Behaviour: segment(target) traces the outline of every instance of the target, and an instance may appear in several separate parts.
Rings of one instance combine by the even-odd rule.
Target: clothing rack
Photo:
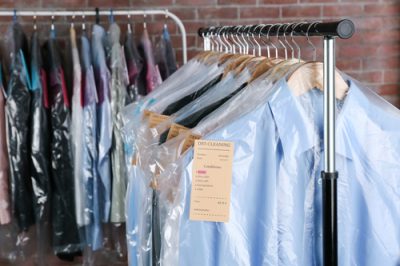
[[[338,266],[338,259],[337,218],[337,183],[338,173],[335,166],[335,83],[335,38],[338,37],[344,39],[350,38],[355,32],[355,27],[352,21],[346,19],[333,22],[313,22],[307,23],[303,22],[295,23],[266,24],[246,26],[228,26],[204,28],[199,29],[198,34],[202,37],[206,39],[210,36],[225,34],[261,34],[269,36],[286,36],[289,34],[293,36],[324,36],[324,51],[323,74],[324,98],[324,148],[325,152],[324,163],[324,169],[321,173],[323,188],[322,196],[323,204],[323,264],[326,266]]]
[[[19,16],[32,17],[36,16],[39,17],[70,16],[70,17],[77,16],[96,16],[97,19],[99,15],[115,16],[144,16],[144,24],[146,23],[145,19],[147,15],[164,15],[166,19],[171,18],[178,26],[180,30],[182,37],[182,55],[184,65],[187,61],[187,37],[186,30],[182,21],[179,17],[172,13],[167,10],[160,10],[156,9],[152,10],[115,10],[101,11],[96,8],[96,10],[90,11],[85,10],[83,11],[75,10],[77,11],[63,11],[41,10],[34,11],[34,10],[25,11],[9,10],[0,10],[0,17],[15,17]]]

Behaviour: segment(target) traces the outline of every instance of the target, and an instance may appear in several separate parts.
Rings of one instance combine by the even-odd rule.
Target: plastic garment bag
[[[149,38],[147,28],[145,28],[142,35],[139,47],[139,51],[141,55],[145,60],[145,66],[140,73],[139,82],[139,95],[145,95],[151,92],[157,88],[162,82],[161,76],[158,67],[155,63],[153,52],[152,44]]]
[[[39,260],[43,261],[49,246],[48,242],[50,235],[51,194],[50,187],[51,176],[50,175],[50,138],[48,110],[49,106],[46,79],[46,73],[43,66],[40,45],[37,32],[35,31],[32,36],[31,41],[31,79],[32,83],[31,94],[30,127],[31,159],[31,173],[34,196],[35,216],[37,231],[37,244]]]
[[[14,23],[8,30],[6,43],[8,48],[12,50],[10,51],[11,59],[11,68],[8,86],[6,111],[8,124],[8,146],[10,165],[11,188],[13,207],[13,213],[20,231],[26,231],[34,222],[33,196],[31,176],[30,177],[29,137],[30,113],[26,110],[30,110],[30,92],[29,94],[30,82],[25,58],[27,49],[27,40],[19,23]]]
[[[119,43],[120,33],[120,28],[115,23],[110,26],[109,36],[112,43],[111,58],[111,71],[112,75],[111,92],[111,107],[113,119],[113,142],[111,154],[113,179],[112,192],[111,222],[116,223],[120,223],[125,221],[125,212],[124,201],[127,185],[127,181],[123,142],[121,132],[121,122],[119,118],[119,113],[125,105],[126,94],[127,76],[123,61],[124,59],[122,47]]]
[[[127,90],[127,99],[126,104],[128,104],[136,101],[140,95],[139,96],[138,81],[139,74],[143,67],[143,60],[140,56],[137,50],[133,34],[128,32],[126,36],[124,48],[125,56],[127,62],[127,66],[129,79],[129,84]]]
[[[49,92],[51,112],[51,137],[50,135],[51,142],[50,146],[51,150],[52,204],[53,249],[58,256],[62,258],[71,256],[81,251],[81,245],[78,232],[75,213],[73,168],[72,147],[70,140],[70,132],[71,120],[69,106],[70,106],[64,79],[63,70],[60,61],[59,51],[54,39],[50,38],[45,45],[45,50],[48,77],[47,81]]]
[[[82,157],[84,148],[83,143],[84,139],[83,130],[83,110],[82,87],[82,72],[76,38],[76,33],[74,28],[70,28],[70,34],[72,51],[73,71],[73,94],[71,104],[72,113],[71,120],[71,138],[73,154],[74,170],[74,180],[75,208],[77,225],[81,227],[90,223],[89,213],[86,209],[86,202],[87,200],[85,190],[85,186],[83,178],[83,161]]]
[[[339,265],[397,265],[400,242],[398,223],[400,216],[399,198],[398,187],[400,131],[399,125],[400,115],[398,110],[382,98],[352,79],[344,77],[350,87],[345,99],[337,101],[336,140],[336,166],[339,173],[337,196],[338,206],[338,243]],[[297,265],[320,265],[322,261],[322,186],[320,180],[320,173],[323,168],[324,151],[322,147],[323,131],[323,117],[322,112],[323,92],[317,89],[309,89],[289,102],[285,101],[286,113],[298,109],[302,119],[283,119],[284,115],[276,113],[275,119],[282,144],[285,160],[281,167],[278,178],[286,183],[285,189],[282,187],[278,189],[293,196],[281,199],[281,206],[286,206],[285,212],[282,208],[278,214],[281,218],[279,227],[283,229],[280,238],[280,243],[287,243],[280,247],[280,261]],[[304,157],[309,157],[308,162],[313,162],[314,168],[307,175],[306,181],[299,180],[300,174],[295,172]],[[300,238],[306,246],[297,243]],[[298,214],[299,209],[305,211]]]
[[[158,65],[161,76],[164,81],[166,79],[177,70],[177,65],[175,57],[175,52],[173,48],[167,26],[165,24],[164,26],[160,40],[157,44],[155,50],[155,56],[156,64]]]
[[[105,35],[104,29],[98,25],[94,25],[93,28],[91,44],[92,60],[93,67],[98,99],[97,106],[97,133],[98,165],[97,165],[99,177],[101,181],[98,188],[99,192],[99,208],[101,213],[102,221],[107,223],[110,219],[111,205],[111,184],[112,180],[111,169],[111,158],[112,134],[112,116],[110,98],[110,94],[111,76],[107,66],[105,53],[102,41]]]
[[[0,226],[7,224],[11,222],[11,211],[10,213],[11,205],[9,191],[9,164],[7,147],[6,124],[5,104],[6,100],[5,90],[3,85],[2,72],[2,68],[0,64]]]
[[[85,212],[86,210],[90,219],[90,223],[86,229],[86,241],[93,251],[102,247],[101,215],[99,202],[100,194],[99,189],[101,185],[98,175],[97,166],[98,155],[97,150],[97,137],[96,124],[97,120],[96,113],[96,109],[97,95],[91,58],[90,45],[87,37],[83,35],[81,38],[81,47],[82,77],[83,112],[83,152],[82,157],[83,165],[83,174],[82,176],[85,190],[86,202]]]

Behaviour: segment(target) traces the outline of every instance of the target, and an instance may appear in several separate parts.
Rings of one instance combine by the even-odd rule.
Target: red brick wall
[[[122,8],[130,6],[134,8],[167,8],[183,19],[188,33],[189,58],[201,50],[202,42],[201,38],[197,37],[196,31],[200,26],[278,22],[287,22],[309,20],[332,20],[342,18],[350,18],[355,22],[357,31],[351,40],[338,40],[337,45],[337,67],[368,85],[393,103],[399,106],[400,80],[400,0],[63,0],[21,0],[17,1],[9,0],[0,0],[0,8],[64,8],[74,9],[99,7],[104,8]],[[304,59],[312,59],[310,46],[302,39],[303,46],[302,55]],[[154,19],[151,33],[159,32],[163,24],[163,18]],[[173,39],[176,46],[181,46],[177,27],[170,23],[170,28],[174,35]],[[321,59],[322,45],[320,39],[313,39],[313,43],[318,47],[318,58]],[[58,18],[57,23],[62,24],[70,19]],[[67,30],[67,27],[59,25],[60,31]],[[1,21],[3,27],[8,22],[3,19]],[[177,51],[177,57],[181,60],[180,51]],[[135,21],[142,22],[142,18],[138,17]],[[141,25],[135,25],[139,30]],[[123,22],[126,18],[120,18]],[[105,24],[106,19],[102,19]]]

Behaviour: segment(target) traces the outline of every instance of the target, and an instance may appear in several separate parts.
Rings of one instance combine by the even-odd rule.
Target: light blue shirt
[[[102,247],[102,240],[103,236],[101,228],[101,211],[99,187],[101,182],[99,178],[97,166],[98,160],[96,125],[97,120],[96,115],[96,101],[97,97],[93,69],[90,58],[90,45],[87,37],[83,36],[81,38],[81,56],[84,84],[82,88],[84,100],[83,115],[84,122],[83,126],[84,138],[83,142],[84,146],[82,158],[83,160],[83,178],[86,189],[87,205],[85,210],[90,218],[90,224],[86,226],[86,242],[94,251]]]
[[[167,207],[166,222],[163,229],[163,235],[164,241],[162,249],[162,257],[166,265],[278,265],[278,256],[277,233],[278,229],[277,204],[277,181],[276,176],[282,156],[282,152],[269,104],[265,103],[250,113],[240,117],[234,122],[207,136],[203,139],[231,141],[235,143],[229,223],[189,221],[192,166],[190,162],[192,158],[192,152],[188,152],[183,160],[183,164],[187,165],[180,178],[179,189],[181,193],[173,207]],[[176,243],[170,237],[171,232],[177,235]],[[179,213],[179,209],[183,210],[182,215],[177,218],[173,213]],[[164,198],[163,203],[169,203]]]
[[[339,173],[338,186],[338,223],[339,265],[399,265],[400,231],[398,224],[400,217],[400,181],[399,177],[400,169],[400,112],[368,89],[360,89],[353,81],[349,81],[350,87],[346,100],[337,102],[336,153],[336,166]],[[278,191],[279,197],[278,212],[279,236],[279,265],[322,265],[322,183],[319,175],[324,168],[323,133],[323,93],[315,88],[298,97],[284,97],[275,101],[271,106],[284,154],[277,177],[279,181]],[[281,112],[280,106],[284,107],[285,114]],[[285,91],[289,94],[289,87]]]
[[[322,92],[313,90],[297,98],[292,94],[284,81],[280,81],[278,88],[266,104],[205,138],[215,140],[233,141],[235,145],[230,212],[230,222],[224,223],[189,221],[192,152],[187,153],[182,160],[185,169],[180,177],[179,189],[180,193],[174,204],[166,207],[167,212],[163,232],[162,258],[166,265],[322,265],[322,187],[319,174],[323,169],[322,128],[323,124],[322,107]],[[397,265],[399,259],[400,241],[400,191],[400,162],[400,115],[398,110],[370,91],[360,89],[350,80],[350,91],[344,102],[338,102],[337,137],[337,168],[339,172],[338,189],[339,265]]]
[[[101,214],[101,218],[102,222],[109,222],[110,218],[111,204],[111,182],[112,178],[111,169],[111,157],[110,157],[112,142],[112,120],[110,98],[110,73],[106,63],[106,57],[103,44],[103,40],[105,33],[104,29],[98,25],[94,25],[93,30],[91,44],[92,60],[96,85],[98,99],[97,106],[97,139],[98,153],[97,168],[100,181],[98,183],[99,207]]]

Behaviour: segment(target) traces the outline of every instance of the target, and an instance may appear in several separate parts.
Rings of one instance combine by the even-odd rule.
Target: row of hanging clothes
[[[125,153],[129,179],[126,204],[127,216],[127,239],[130,265],[322,265],[322,188],[320,174],[324,166],[323,131],[323,92],[322,63],[304,61],[300,56],[301,51],[293,37],[298,35],[308,36],[306,31],[300,32],[301,23],[244,26],[220,27],[203,35],[206,50],[184,65],[154,91],[139,101],[122,109],[122,131],[125,145],[133,148]],[[400,178],[400,114],[399,110],[354,79],[336,69],[336,148],[337,168],[340,173],[338,184],[339,265],[398,265],[400,245]],[[229,221],[223,222],[190,220],[194,174],[193,143],[198,140],[229,141],[234,144],[232,176],[230,189]],[[284,31],[284,37],[268,35],[271,29],[275,32]],[[307,30],[312,30],[318,23],[312,23]],[[291,49],[293,58],[286,56]]]
[[[23,263],[34,257],[38,265],[56,265],[55,259],[49,259],[49,254],[54,253],[60,260],[71,261],[84,252],[85,265],[111,265],[126,260],[125,221],[125,197],[127,182],[124,145],[122,139],[120,113],[125,106],[136,101],[154,90],[177,69],[174,51],[166,23],[163,29],[156,48],[151,43],[147,27],[143,27],[143,32],[138,45],[129,20],[126,35],[122,35],[120,27],[111,16],[108,30],[99,24],[94,24],[90,32],[82,23],[82,34],[78,38],[75,23],[71,23],[67,45],[57,38],[53,22],[48,36],[40,38],[35,21],[33,33],[29,41],[16,17],[9,27],[4,39],[4,49],[1,60],[0,95],[0,262]],[[95,252],[108,253],[98,259],[102,263],[96,264]]]

